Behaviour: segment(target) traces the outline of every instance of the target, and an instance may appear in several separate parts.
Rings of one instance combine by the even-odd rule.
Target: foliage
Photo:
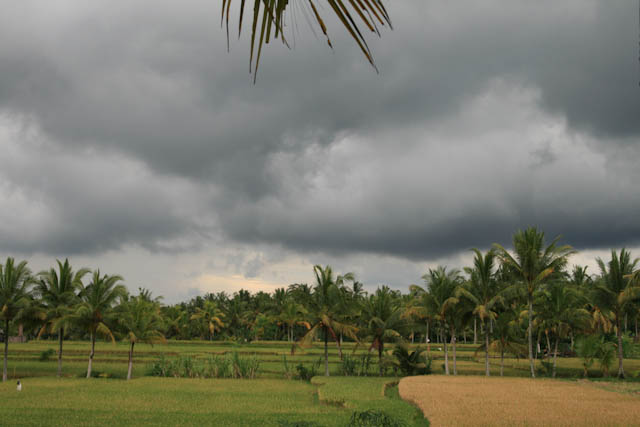
[[[431,373],[432,358],[427,356],[422,356],[425,351],[419,347],[412,351],[411,352],[407,344],[397,344],[393,351],[393,354],[396,359],[396,363],[399,370],[404,376],[419,375],[427,375]]]
[[[341,371],[342,375],[347,376],[366,376],[370,375],[370,370],[372,355],[369,351],[365,353],[357,356],[344,355],[341,364]]]
[[[310,364],[309,369],[305,364],[301,363],[296,366],[296,369],[298,378],[304,381],[311,381],[311,379],[317,375],[318,369],[323,359],[319,359],[315,362]]]
[[[578,337],[575,348],[578,355],[582,360],[583,368],[583,375],[588,377],[588,369],[593,365],[594,361],[598,361],[603,374],[608,377],[611,364],[615,358],[616,344],[608,339],[605,335],[595,335],[591,335]]]
[[[327,43],[332,47],[331,41],[328,35],[327,28],[321,15],[321,11],[313,0],[298,1],[289,3],[289,0],[253,0],[253,13],[251,31],[250,68],[255,64],[255,73],[259,67],[263,45],[268,44],[271,39],[279,39],[288,47],[288,42],[284,31],[286,19],[285,13],[291,8],[302,8],[302,13],[314,20],[327,39]],[[356,22],[360,22],[366,29],[379,35],[377,24],[391,26],[391,21],[381,0],[354,1],[332,0],[326,0],[327,4],[357,44],[370,64],[375,67],[373,57],[359,26]],[[229,23],[232,0],[222,0],[222,20],[226,20],[227,42],[229,38]],[[240,4],[238,35],[239,37],[242,30],[245,2],[242,0]]]
[[[260,362],[255,355],[246,357],[235,352],[222,356],[210,356],[205,359],[197,359],[190,356],[181,356],[170,359],[162,356],[151,365],[148,372],[150,376],[185,378],[222,378],[245,379],[253,379],[257,378],[259,372]]]
[[[41,352],[39,357],[38,360],[41,361],[49,361],[52,356],[56,354],[55,350],[50,348]]]
[[[365,411],[354,411],[349,422],[349,426],[358,427],[399,427],[404,425],[399,422],[383,411],[370,409]]]

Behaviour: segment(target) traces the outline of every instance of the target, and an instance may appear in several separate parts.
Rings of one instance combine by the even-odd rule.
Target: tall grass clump
[[[255,379],[258,375],[260,363],[256,355],[248,356],[241,356],[236,352],[220,356],[210,356],[205,359],[199,359],[188,356],[181,356],[171,359],[162,356],[150,366],[149,373],[150,376],[185,378],[223,378],[246,379]]]
[[[354,356],[344,355],[341,365],[341,373],[345,376],[366,376],[370,375],[370,368],[371,364],[372,354],[368,352],[357,357]]]

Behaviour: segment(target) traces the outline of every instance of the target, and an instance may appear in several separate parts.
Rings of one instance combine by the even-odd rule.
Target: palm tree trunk
[[[427,352],[430,353],[431,347],[431,345],[429,337],[430,333],[430,327],[429,320],[427,320],[426,323],[426,334],[425,341],[427,345]]]
[[[336,344],[338,349],[339,355],[340,360],[343,360],[343,354],[341,344],[342,343],[338,340],[336,340]]]
[[[59,328],[58,335],[59,343],[58,360],[57,373],[57,377],[61,377],[62,371],[62,362],[63,346],[64,328]]]
[[[640,337],[638,335],[638,315],[636,315],[635,322],[635,331],[634,342],[638,342],[640,339]]]
[[[547,344],[547,352],[546,357],[547,359],[551,357],[551,345],[549,336],[548,331],[545,331],[545,333]]]
[[[379,366],[379,376],[382,377],[383,375],[383,367],[382,363],[383,347],[384,345],[382,340],[381,339],[378,348],[379,362],[378,360]]]
[[[442,337],[443,341],[445,358],[445,375],[449,375],[448,353],[448,350],[446,336],[446,329],[444,329],[442,333]]]
[[[328,354],[328,331],[326,326],[323,326],[324,334],[324,348],[325,376],[329,376]]]
[[[500,370],[500,374],[501,378],[503,376],[504,366],[504,345],[501,345],[501,359]]]
[[[623,356],[622,335],[621,324],[619,316],[616,316],[617,329],[618,349],[618,359],[619,363],[618,374],[617,374],[619,379],[624,379],[625,375],[623,365]]]
[[[467,344],[466,329],[467,328],[463,328],[463,336],[464,344]]]
[[[574,349],[574,335],[572,330],[570,333],[570,347],[573,352]]]
[[[132,341],[131,344],[129,353],[128,368],[127,380],[130,380],[132,376],[132,362],[134,346],[135,342]]]
[[[89,361],[88,366],[86,379],[91,377],[92,367],[92,363],[95,352],[95,332],[91,331],[90,335],[91,345],[91,349],[89,357]]]
[[[531,377],[535,379],[535,371],[533,353],[533,339],[532,335],[533,323],[533,296],[529,293],[528,302],[528,353],[530,365]]]
[[[474,315],[474,325],[473,330],[474,334],[473,343],[475,346],[477,343],[477,319]]]
[[[556,339],[554,349],[553,363],[552,376],[554,379],[556,376],[556,365],[557,357],[558,345],[559,337],[556,337]]]
[[[452,335],[451,339],[453,351],[453,375],[457,375],[456,353],[456,340],[457,342],[456,335],[456,330],[457,329],[453,328],[452,329],[451,335]]]
[[[7,381],[8,363],[8,352],[9,330],[9,318],[5,319],[4,343],[4,351],[3,374],[3,382]]]
[[[486,376],[490,376],[489,359],[489,334],[486,330],[486,327],[485,329],[485,372]]]

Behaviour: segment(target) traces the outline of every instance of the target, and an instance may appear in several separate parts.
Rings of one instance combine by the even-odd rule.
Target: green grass
[[[318,385],[318,394],[320,401],[326,404],[346,408],[352,411],[364,411],[372,409],[382,411],[399,421],[404,425],[428,426],[428,422],[420,410],[400,398],[397,389],[397,381],[381,378],[369,377],[365,378],[343,377],[323,377],[319,376],[312,379],[312,384]]]
[[[354,410],[381,409],[407,425],[424,425],[425,421],[415,424],[416,409],[393,394],[385,398],[385,385],[392,380],[377,378],[314,378],[313,384],[301,381],[267,379],[251,380],[217,380],[146,378],[129,381],[107,379],[32,378],[24,380],[23,391],[17,392],[13,381],[0,384],[0,412],[2,416],[0,423],[10,425],[137,425],[142,424],[161,425],[254,425],[277,426],[284,422],[313,422],[321,426],[346,426]],[[335,404],[338,398],[341,404]]]
[[[164,344],[155,345],[137,344],[134,356],[134,377],[145,376],[149,365],[162,355],[166,357],[189,356],[197,359],[236,351],[242,355],[257,355],[261,363],[259,374],[261,378],[284,378],[283,356],[286,356],[290,368],[295,371],[295,365],[302,363],[308,367],[323,357],[323,347],[319,342],[308,348],[296,348],[295,354],[291,356],[291,343],[285,342],[260,341],[243,344],[221,341],[176,341],[172,340]],[[41,353],[49,349],[57,350],[57,341],[39,340],[26,343],[11,343],[9,349],[9,376],[23,378],[55,375],[57,364],[55,353],[48,361],[38,361]],[[112,377],[123,378],[126,373],[128,353],[128,347],[126,343],[97,342],[94,363],[94,370]],[[82,376],[86,371],[90,343],[79,341],[64,341],[63,372],[65,376]],[[459,344],[457,353],[458,373],[465,375],[484,375],[484,361],[483,354],[473,355],[477,347],[471,344]],[[558,358],[558,375],[564,377],[582,377],[582,366],[579,358]],[[505,361],[505,376],[529,376],[529,367],[526,358],[516,359],[508,357]],[[443,372],[444,356],[443,351],[437,351],[443,344],[431,344],[431,354],[434,358],[432,368],[435,374]],[[329,364],[332,375],[338,375],[341,371],[341,364],[336,346],[332,344],[329,349]],[[344,343],[343,353],[359,357],[367,352],[368,347],[364,345],[357,347],[352,343]],[[640,359],[625,359],[625,369],[631,376],[640,375]],[[491,357],[490,362],[493,376],[499,374],[499,358]],[[377,375],[377,356],[373,355],[369,371],[370,375]],[[589,371],[590,376],[602,376],[596,363]],[[539,358],[537,365],[542,375],[542,365]],[[612,372],[615,373],[616,362],[612,366]],[[452,369],[451,353],[449,362]]]

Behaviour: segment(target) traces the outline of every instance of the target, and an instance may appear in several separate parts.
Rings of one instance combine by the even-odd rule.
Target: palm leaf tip
[[[273,38],[279,38],[284,45],[290,47],[285,35],[284,26],[286,15],[290,8],[300,6],[305,16],[311,16],[326,38],[328,45],[333,49],[333,44],[328,34],[327,26],[314,0],[306,0],[294,3],[287,0],[254,0],[250,42],[250,72],[254,72],[254,83],[259,68],[263,45],[268,43]],[[324,0],[349,35],[354,40],[369,63],[378,72],[373,56],[365,37],[361,31],[360,26],[366,27],[369,31],[380,35],[377,25],[393,27],[388,13],[381,0]],[[223,0],[221,10],[221,25],[225,26],[227,37],[227,49],[229,49],[229,24],[232,0]],[[241,35],[246,0],[241,0],[239,7],[238,36]],[[308,19],[312,32],[314,21]]]

